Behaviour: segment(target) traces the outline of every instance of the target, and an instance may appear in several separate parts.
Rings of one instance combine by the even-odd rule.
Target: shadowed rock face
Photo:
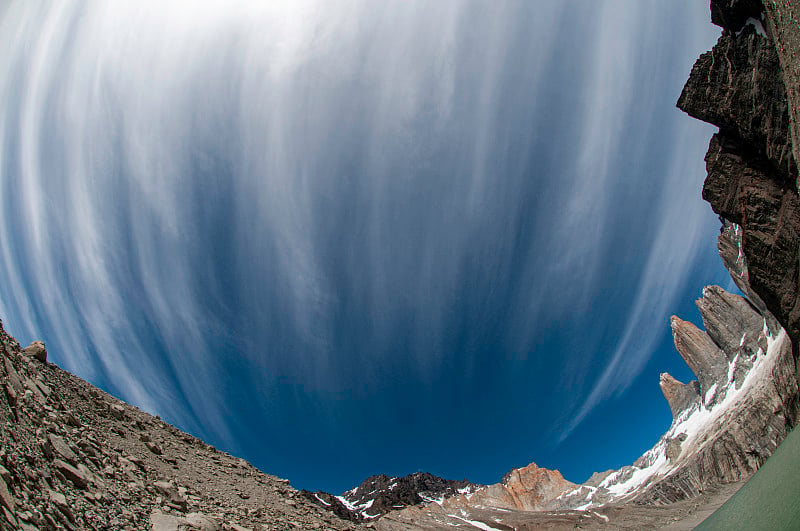
[[[696,62],[679,99],[677,105],[689,115],[719,127],[725,139],[738,140],[743,155],[766,166],[773,172],[773,177],[794,182],[796,171],[789,131],[788,105],[785,86],[782,81],[777,53],[771,41],[759,34],[752,25],[747,25],[740,33],[724,32],[712,50],[702,55]]]
[[[720,127],[720,131],[712,137],[706,161],[708,175],[702,195],[723,219],[741,226],[737,238],[747,266],[742,273],[756,296],[750,299],[757,308],[761,302],[788,332],[797,354],[797,346],[800,341],[800,286],[798,282],[798,261],[800,257],[800,204],[797,187],[798,174],[790,132],[789,102],[784,81],[797,65],[790,65],[782,70],[775,44],[770,38],[759,34],[751,24],[741,27],[742,18],[763,10],[750,2],[712,1],[712,13],[716,13],[715,22],[726,28],[713,50],[701,56],[695,64],[678,102],[679,107],[692,116]],[[776,22],[768,19],[766,28],[776,28]],[[720,248],[730,249],[730,245],[721,241]]]
[[[760,19],[762,8],[760,0],[711,0],[711,19],[713,23],[724,28],[728,28],[734,31],[739,31],[745,24],[749,18]]]

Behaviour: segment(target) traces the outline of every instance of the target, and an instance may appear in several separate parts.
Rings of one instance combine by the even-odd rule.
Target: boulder
[[[33,341],[29,346],[22,350],[23,355],[37,360],[43,363],[45,363],[47,359],[47,353],[45,345],[42,341]]]

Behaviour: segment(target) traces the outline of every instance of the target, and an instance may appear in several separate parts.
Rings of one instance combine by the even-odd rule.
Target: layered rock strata
[[[798,264],[800,259],[800,201],[798,197],[797,142],[797,95],[800,69],[797,52],[798,26],[795,18],[797,2],[793,0],[766,3],[730,0],[712,2],[713,22],[723,27],[723,33],[715,47],[697,60],[678,102],[680,108],[694,117],[718,126],[721,130],[712,137],[706,159],[708,175],[702,195],[723,219],[740,227],[738,236],[743,256],[748,262],[747,280],[752,290],[787,331],[795,347],[795,355],[800,339],[800,292]]]

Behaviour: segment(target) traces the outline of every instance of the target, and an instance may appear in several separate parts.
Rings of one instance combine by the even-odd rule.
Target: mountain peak
[[[660,387],[668,403],[672,413],[673,419],[678,418],[682,413],[693,405],[699,403],[700,395],[700,388],[699,383],[695,380],[688,383],[683,383],[677,380],[668,373],[665,372],[660,375]]]

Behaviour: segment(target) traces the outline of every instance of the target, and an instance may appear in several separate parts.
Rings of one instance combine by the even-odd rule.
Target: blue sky
[[[706,283],[731,284],[716,254],[717,219],[700,197],[704,154],[712,129],[673,108],[693,61],[718,37],[704,2],[639,0],[559,2],[417,2],[297,1],[254,7],[247,2],[11,3],[0,10],[0,31],[7,42],[0,53],[0,318],[20,342],[43,338],[53,362],[302,488],[341,492],[374,473],[398,475],[423,470],[451,478],[496,483],[509,468],[536,462],[581,482],[593,472],[630,463],[656,440],[671,420],[658,386],[658,372],[691,377],[671,344],[668,317],[674,313],[698,322],[693,303]]]

